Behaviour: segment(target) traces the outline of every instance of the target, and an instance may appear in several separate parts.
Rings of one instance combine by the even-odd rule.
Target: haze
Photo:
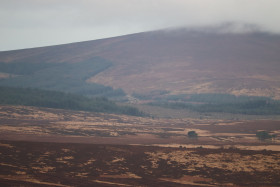
[[[166,28],[181,27],[208,26],[219,25],[223,23],[232,23],[256,25],[255,28],[276,33],[280,32],[279,18],[280,14],[278,10],[280,6],[280,0],[140,0],[82,0],[78,1],[72,0],[50,0],[46,1],[26,0],[17,1],[15,0],[0,0],[0,51],[35,47],[90,40],[146,31]],[[236,32],[236,28],[228,30]],[[241,32],[245,27],[241,27]]]

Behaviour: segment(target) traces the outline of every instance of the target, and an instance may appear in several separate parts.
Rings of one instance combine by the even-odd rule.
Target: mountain
[[[71,78],[71,82],[77,79],[86,86],[97,85],[107,88],[122,89],[116,92],[123,92],[127,94],[150,95],[172,95],[202,93],[223,93],[239,95],[265,96],[280,99],[280,35],[261,32],[231,33],[208,32],[200,30],[178,29],[174,30],[164,30],[140,33],[104,39],[46,47],[0,52],[0,85],[32,86],[34,81],[44,74],[46,80],[50,70],[50,65],[55,75],[56,66],[61,70],[56,73],[61,75],[65,68],[69,72],[62,76],[57,76],[57,80]],[[31,72],[19,73],[9,66],[19,66],[27,63],[29,68],[36,67]],[[55,89],[50,84],[44,83],[45,87]],[[29,76],[28,81],[20,82],[25,77]],[[32,73],[36,78],[29,78]],[[75,92],[79,92],[79,86]],[[91,92],[86,89],[85,93]],[[89,64],[94,61],[94,65]],[[64,89],[60,87],[58,90]]]

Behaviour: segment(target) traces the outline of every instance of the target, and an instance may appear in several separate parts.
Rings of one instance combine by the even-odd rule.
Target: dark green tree
[[[188,137],[193,138],[197,138],[198,134],[194,131],[189,131],[188,133]]]
[[[256,134],[256,135],[259,140],[263,140],[275,138],[275,135],[272,135],[270,134],[266,131],[258,131]]]

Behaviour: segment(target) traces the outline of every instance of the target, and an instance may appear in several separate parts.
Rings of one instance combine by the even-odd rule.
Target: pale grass
[[[0,163],[0,166],[6,166],[10,167],[17,168],[18,166],[4,163]]]
[[[149,160],[154,168],[157,168],[158,166],[157,162],[161,159],[168,160],[167,163],[172,165],[172,161],[174,161],[181,165],[186,165],[188,163],[187,170],[193,171],[197,168],[204,168],[206,167],[222,169],[222,170],[226,169],[235,172],[253,172],[257,171],[262,172],[267,171],[271,171],[272,167],[275,170],[280,170],[280,164],[279,160],[280,156],[280,153],[276,153],[271,156],[260,154],[251,155],[247,156],[243,156],[238,153],[226,153],[208,154],[204,156],[201,156],[192,151],[184,150],[179,150],[168,153],[160,152],[145,152],[149,156]]]
[[[126,160],[123,158],[119,158],[115,157],[114,160],[111,161],[111,163],[122,162]]]
[[[32,169],[37,170],[38,170],[39,173],[49,173],[47,172],[51,171],[55,169],[55,167],[47,166],[44,166],[40,167],[32,167]]]
[[[170,178],[158,178],[161,180],[171,182],[182,184],[196,186],[215,186],[215,185],[199,183],[200,182],[212,182],[212,180],[208,178],[204,178],[199,176],[190,176],[184,175],[184,176],[178,179]]]
[[[116,175],[102,175],[99,177],[110,178],[124,178],[124,179],[126,178],[139,179],[143,178],[135,174],[130,172],[125,172],[127,173]]]
[[[93,182],[104,184],[107,184],[115,186],[133,186],[133,185],[118,183],[111,182],[98,180],[93,180]]]
[[[0,147],[13,148],[15,147],[9,144],[1,143],[0,142]]]
[[[97,159],[92,159],[94,158],[90,159],[85,163],[82,165],[89,165],[93,164],[96,160]]]
[[[24,175],[13,176],[7,175],[0,175],[0,179],[10,180],[14,181],[14,180],[18,181],[29,182],[36,184],[46,185],[50,186],[67,187],[69,187],[69,185],[64,185],[56,183],[53,183],[40,181],[31,177],[32,176]]]

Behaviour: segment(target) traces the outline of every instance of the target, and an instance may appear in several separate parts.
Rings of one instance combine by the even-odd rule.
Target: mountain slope
[[[280,99],[280,35],[274,35],[266,33],[247,33],[243,34],[219,33],[179,29],[171,31],[158,31],[135,34],[99,40],[62,45],[13,51],[0,52],[0,62],[5,63],[25,62],[42,63],[80,63],[84,61],[95,57],[99,57],[110,61],[113,65],[85,80],[89,83],[96,83],[117,88],[121,88],[129,94],[135,93],[142,94],[164,93],[171,95],[193,93],[226,93],[238,95],[245,94],[245,95],[266,96]]]
[[[92,58],[87,60],[76,63],[49,63],[43,62],[39,63],[33,62],[22,62],[4,63],[0,63],[0,67],[1,71],[9,75],[7,79],[0,81],[0,85],[7,86],[20,87],[24,87],[43,88],[43,89],[60,91],[73,93],[91,96],[96,96],[119,97],[126,95],[121,89],[114,90],[110,87],[94,83],[87,83],[86,80],[91,77],[103,71],[111,66],[110,62],[100,58]]]

